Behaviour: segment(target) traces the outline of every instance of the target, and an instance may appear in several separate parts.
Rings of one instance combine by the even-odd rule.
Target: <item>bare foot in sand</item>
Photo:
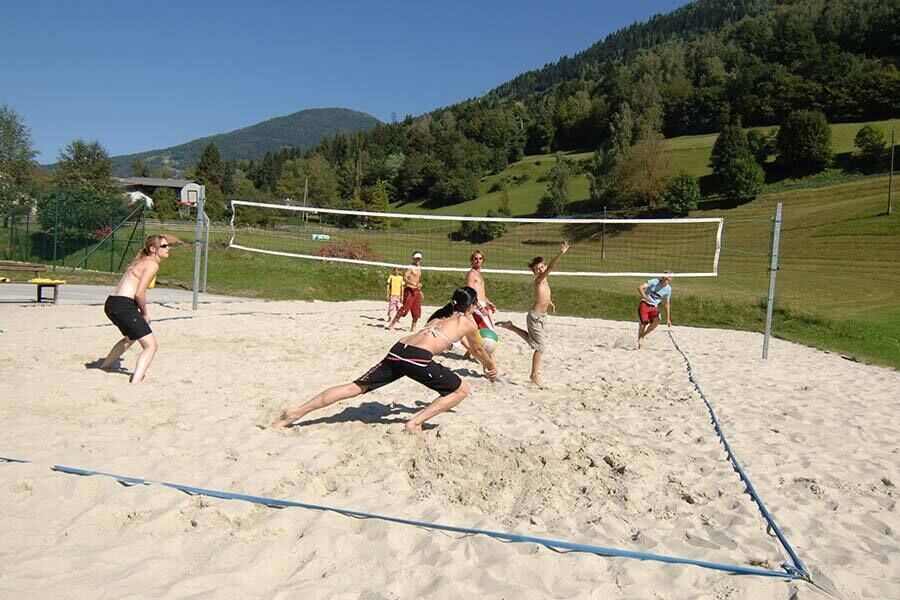
[[[297,419],[301,418],[298,416],[294,416],[290,410],[286,410],[272,423],[272,427],[279,428],[284,428],[292,426]]]
[[[541,389],[545,389],[545,384],[542,378],[538,375],[532,375],[530,379],[537,387]]]

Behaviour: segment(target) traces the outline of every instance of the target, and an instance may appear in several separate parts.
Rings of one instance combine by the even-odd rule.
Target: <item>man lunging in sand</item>
[[[545,350],[545,324],[548,310],[556,311],[556,307],[551,298],[551,290],[548,280],[548,276],[556,266],[561,257],[568,252],[569,245],[565,240],[561,245],[559,253],[547,264],[544,263],[544,258],[540,256],[534,258],[527,264],[535,275],[534,286],[535,299],[531,310],[526,316],[527,331],[516,326],[509,321],[499,321],[497,325],[514,332],[524,339],[534,350],[532,361],[532,367],[530,379],[540,388],[544,388],[544,382],[539,373],[542,355]]]
[[[421,263],[423,256],[421,252],[415,251],[412,255],[412,264],[406,270],[403,277],[403,302],[401,307],[387,327],[387,329],[393,329],[401,317],[405,317],[409,312],[412,316],[412,323],[409,331],[414,331],[417,323],[421,315],[421,303],[422,299],[421,284]]]
[[[299,407],[286,409],[272,425],[280,427],[289,427],[311,412],[330,405],[341,400],[352,398],[391,383],[405,376],[410,378],[439,393],[439,397],[407,422],[406,430],[418,434],[427,420],[456,406],[468,395],[469,387],[455,372],[433,360],[433,356],[450,348],[453,343],[461,340],[484,366],[485,373],[492,383],[497,379],[497,368],[490,355],[480,345],[476,336],[477,326],[471,317],[473,306],[477,296],[473,288],[461,287],[454,292],[451,303],[454,314],[447,317],[430,321],[422,330],[403,338],[393,346],[384,358],[355,381],[329,388],[321,392]]]

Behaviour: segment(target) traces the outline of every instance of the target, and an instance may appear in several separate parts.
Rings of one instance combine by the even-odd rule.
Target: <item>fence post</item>
[[[778,202],[776,208],[776,213],[773,226],[772,244],[770,268],[769,270],[770,276],[769,288],[767,300],[767,314],[762,353],[762,358],[767,360],[768,354],[768,349],[771,330],[775,292],[776,279],[778,267],[778,258],[781,226],[782,220],[782,203]]]
[[[53,271],[56,271],[57,255],[57,248],[59,233],[59,194],[56,194],[55,201],[54,227],[53,242]]]

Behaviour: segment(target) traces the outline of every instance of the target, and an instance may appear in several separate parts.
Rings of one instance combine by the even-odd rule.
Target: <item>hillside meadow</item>
[[[528,156],[499,173],[482,178],[479,186],[480,194],[476,199],[448,206],[432,208],[423,206],[422,202],[413,202],[394,205],[391,209],[397,212],[427,212],[450,215],[484,215],[490,209],[496,210],[502,199],[502,191],[494,190],[503,181],[510,182],[508,189],[512,214],[521,216],[534,214],[546,187],[546,182],[542,180],[557,161],[554,154]],[[892,129],[900,129],[900,119],[880,121],[832,124],[832,147],[835,154],[835,166],[824,173],[799,179],[781,179],[767,183],[762,194],[798,188],[827,186],[866,177],[849,167],[847,159],[855,153],[854,138],[861,127],[870,124],[880,129],[889,144]],[[699,178],[710,176],[712,172],[709,163],[711,152],[718,134],[671,137],[664,141],[666,166],[666,172],[673,175],[683,172]],[[589,202],[589,184],[586,174],[572,176],[569,189],[570,203],[585,203]],[[563,155],[574,162],[590,160],[593,152],[572,152]],[[763,131],[776,131],[774,127],[756,128]],[[603,211],[600,206],[594,212]]]

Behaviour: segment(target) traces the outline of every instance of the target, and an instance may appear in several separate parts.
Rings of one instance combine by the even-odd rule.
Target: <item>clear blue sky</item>
[[[356,109],[388,122],[392,113],[417,115],[482,94],[521,73],[583,50],[617,29],[686,4],[688,0],[568,0],[564,2],[455,0],[451,2],[341,2],[244,0],[135,2],[87,0],[6,2],[0,24],[0,101],[14,109],[30,128],[39,163],[55,162],[60,150],[76,138],[99,141],[114,156],[179,144],[201,136],[229,131],[308,108],[337,107]]]

